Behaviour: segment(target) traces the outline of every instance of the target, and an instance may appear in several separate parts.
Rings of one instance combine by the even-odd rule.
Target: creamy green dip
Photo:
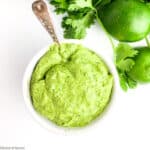
[[[59,46],[57,44],[53,44],[46,53],[38,62],[33,72],[30,87],[31,96],[34,108],[39,113],[43,116],[60,126],[69,127],[77,127],[84,126],[88,124],[97,117],[101,114],[107,105],[109,103],[113,85],[113,78],[109,71],[107,67],[100,57],[90,50],[86,48],[81,45],[73,44],[68,44],[64,43]]]

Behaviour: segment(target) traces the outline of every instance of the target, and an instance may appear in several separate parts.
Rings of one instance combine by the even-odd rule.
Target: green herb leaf
[[[72,0],[71,3],[68,8],[68,11],[78,11],[78,10],[87,8],[92,10],[93,8],[92,4],[92,0]]]
[[[120,85],[124,91],[127,91],[128,90],[127,79],[127,78],[124,72],[120,72],[118,69],[119,81],[120,79]]]
[[[50,3],[55,6],[55,9],[56,13],[65,13],[67,11],[69,4],[67,1],[68,0],[51,0]]]
[[[128,73],[132,68],[135,64],[134,60],[133,58],[139,53],[137,52],[139,51],[135,50],[127,44],[123,43],[120,43],[117,47],[115,51],[115,55],[116,67],[117,68],[120,80],[120,84],[124,91],[125,89],[125,91],[129,88],[127,87],[132,88],[134,88],[137,84],[137,82],[130,78],[128,74]]]
[[[136,81],[132,79],[128,76],[127,81],[129,88],[135,88],[137,85],[137,81]]]
[[[117,63],[117,66],[120,70],[125,71],[130,71],[134,65],[135,64],[133,60],[129,58],[125,59],[123,59]]]
[[[70,15],[64,18],[63,19],[62,25],[64,29],[64,36],[65,38],[80,39],[84,38],[86,34],[86,29],[90,27],[94,22],[95,15],[94,11],[90,11],[90,12],[84,14],[80,13],[77,15],[68,14]]]
[[[62,26],[64,30],[64,37],[66,38],[77,39],[81,39],[85,37],[87,28],[88,28],[93,24],[96,19],[96,7],[102,6],[112,1],[113,0],[50,0],[50,3],[55,6],[55,9],[56,13],[65,13],[66,17],[63,18],[62,22]]]
[[[138,54],[138,51],[133,49],[131,46],[125,43],[119,43],[119,44],[116,49],[116,61],[118,62],[122,60],[123,58],[123,60],[127,58],[132,58]]]
[[[125,91],[127,91],[129,87],[130,88],[135,88],[137,86],[137,82],[135,80],[131,79],[130,75],[129,77],[127,73],[123,72],[122,72],[118,70],[118,72],[120,83],[121,88]]]

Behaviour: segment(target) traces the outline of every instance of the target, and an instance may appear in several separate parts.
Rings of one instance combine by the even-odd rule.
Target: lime
[[[131,78],[137,81],[142,82],[150,82],[150,48],[146,47],[143,47],[135,49],[139,51],[139,54],[134,58],[135,62],[135,64],[129,73],[128,73]]]
[[[120,41],[124,41],[131,42],[140,40],[144,38],[150,31],[150,10],[146,4],[137,0],[115,0],[110,3],[106,5],[98,11],[99,15],[99,17],[101,20],[104,26],[109,33],[118,40]]]

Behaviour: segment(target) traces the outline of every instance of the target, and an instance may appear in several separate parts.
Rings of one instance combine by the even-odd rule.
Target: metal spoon
[[[44,27],[50,35],[52,37],[53,41],[59,44],[60,45],[58,38],[55,32],[53,24],[50,16],[48,10],[46,3],[42,0],[38,0],[34,2],[33,1],[32,8],[32,9],[34,13]]]

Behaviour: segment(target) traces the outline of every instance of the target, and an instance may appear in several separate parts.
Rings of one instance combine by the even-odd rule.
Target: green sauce
[[[88,124],[97,117],[101,114],[107,105],[109,103],[113,85],[113,78],[104,62],[102,61],[100,57],[90,50],[80,45],[74,44],[68,44],[64,43],[59,46],[56,44],[52,45],[49,50],[38,62],[33,72],[30,87],[31,96],[34,108],[39,113],[56,124],[60,126],[67,127],[79,127],[84,126]]]

